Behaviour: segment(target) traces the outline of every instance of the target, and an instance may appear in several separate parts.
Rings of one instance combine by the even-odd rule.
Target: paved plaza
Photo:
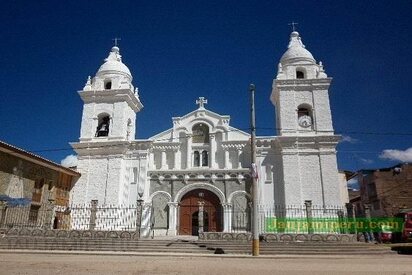
[[[355,274],[412,274],[412,255],[350,256],[277,256],[253,258],[249,256],[219,256],[211,255],[206,257],[197,255],[151,255],[147,254],[143,255],[128,253],[111,254],[107,253],[94,254],[90,253],[62,253],[54,252],[49,254],[37,253],[12,253],[3,251],[0,255],[0,274],[100,274],[223,274],[227,275],[252,274],[258,275],[269,274]]]

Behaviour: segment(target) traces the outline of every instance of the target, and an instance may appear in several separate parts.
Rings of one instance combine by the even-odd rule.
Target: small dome
[[[316,63],[316,62],[312,54],[307,50],[302,42],[298,32],[295,31],[291,33],[290,37],[290,41],[288,46],[288,50],[285,52],[281,58],[280,62],[283,64],[288,63],[292,63],[298,61],[306,61],[312,63]]]
[[[131,73],[128,67],[122,62],[120,52],[119,54],[119,49],[117,46],[113,46],[111,50],[108,57],[104,60],[106,62],[105,63],[101,65],[97,73],[97,75],[110,74],[118,74],[127,75],[130,79],[132,78]]]

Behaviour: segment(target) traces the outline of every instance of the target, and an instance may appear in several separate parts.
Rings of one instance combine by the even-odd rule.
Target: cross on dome
[[[200,105],[199,106],[199,109],[204,109],[204,104],[207,104],[208,103],[207,99],[204,98],[204,97],[200,97],[198,98],[200,99],[196,100],[196,104]]]
[[[114,46],[117,47],[118,45],[118,41],[121,41],[121,38],[114,37],[116,38],[112,39],[113,43],[114,41]]]
[[[296,30],[296,25],[298,25],[298,23],[292,21],[292,22],[288,24],[288,25],[292,27],[292,31],[295,32]]]

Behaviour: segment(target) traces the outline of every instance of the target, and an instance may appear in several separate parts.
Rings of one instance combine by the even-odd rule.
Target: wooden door
[[[197,235],[198,225],[198,220],[199,202],[204,202],[204,232],[217,232],[221,231],[222,220],[222,216],[220,202],[217,196],[211,192],[207,190],[203,189],[197,189],[187,193],[182,199],[179,205],[179,211],[180,215],[179,222],[179,234],[184,235]]]

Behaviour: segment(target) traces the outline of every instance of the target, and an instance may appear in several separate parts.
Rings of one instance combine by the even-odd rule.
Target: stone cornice
[[[176,151],[180,149],[181,143],[177,142],[155,142],[157,143],[152,143],[151,148],[151,150],[164,151]]]
[[[136,152],[128,152],[127,156],[126,154],[126,159],[138,159],[142,160],[144,159],[148,159],[148,152],[146,151],[138,151]]]
[[[243,140],[245,141],[222,141],[221,147],[222,145],[223,150],[233,150],[233,149],[237,150],[241,150],[247,145],[249,141],[247,140]]]
[[[303,79],[295,80],[297,79],[279,80],[275,80],[273,89],[283,90],[285,90],[304,91],[309,89],[312,90],[328,90],[332,80],[332,78],[328,77],[330,78],[314,79]]]
[[[281,136],[277,138],[277,144],[272,144],[275,146],[279,146],[283,152],[295,152],[304,153],[305,151],[308,153],[318,152],[331,153],[336,153],[336,147],[341,137],[342,136],[336,135],[325,135],[323,136],[315,135],[313,136]]]
[[[69,143],[78,155],[110,155],[125,154],[129,152],[127,151],[134,150],[147,150],[150,145],[150,141],[131,141],[133,142],[127,141],[101,141],[97,142],[91,142]]]
[[[103,142],[88,142],[74,143],[70,143],[72,147],[76,152],[79,156],[84,155],[111,155],[122,154],[126,153],[126,152],[128,148],[128,142],[124,141],[109,141],[105,142],[101,141]]]
[[[78,92],[84,103],[112,103],[126,101],[131,108],[136,112],[138,112],[144,107],[140,101],[133,92],[132,90],[128,89],[114,89],[112,90],[88,90],[90,91],[84,90]]]
[[[256,143],[256,147],[259,148],[271,147],[272,142],[276,139],[276,137],[268,138],[261,138],[257,137]]]
[[[132,150],[148,150],[152,144],[152,141],[148,140],[132,140],[134,141],[130,141],[129,145],[129,149]]]
[[[213,183],[217,181],[228,180],[235,180],[240,182],[249,178],[250,177],[250,173],[249,169],[245,168],[239,169],[203,169],[175,170],[149,170],[148,173],[149,178],[153,180],[158,180],[159,182],[172,181],[182,181],[186,183],[193,181],[207,181]]]
[[[197,150],[208,150],[210,148],[210,144],[193,143],[192,143],[192,149]]]

